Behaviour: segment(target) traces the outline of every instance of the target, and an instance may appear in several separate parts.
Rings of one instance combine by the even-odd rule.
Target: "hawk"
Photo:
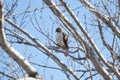
[[[56,41],[57,45],[61,48],[64,53],[64,54],[66,57],[69,56],[69,52],[68,39],[68,35],[65,33],[64,32],[62,28],[58,27],[56,30]]]

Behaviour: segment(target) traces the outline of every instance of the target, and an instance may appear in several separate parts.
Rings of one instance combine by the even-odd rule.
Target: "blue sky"
[[[44,45],[46,46],[50,46],[50,44],[55,46],[56,45],[51,42],[43,35],[34,28],[34,26],[38,28],[39,27],[41,28],[43,32],[47,35],[54,41],[55,41],[55,30],[58,26],[62,25],[62,26],[66,32],[66,33],[70,33],[68,31],[60,21],[50,10],[43,2],[42,0],[33,0],[35,1],[29,0],[18,0],[17,5],[12,15],[14,15],[15,19],[13,20],[13,16],[8,16],[8,18],[9,18],[14,21],[17,25],[19,25],[27,31]],[[108,51],[103,46],[101,42],[97,27],[89,25],[91,23],[97,24],[91,19],[95,19],[94,15],[84,8],[78,0],[68,0],[70,1],[66,1],[74,11],[77,16],[79,20],[88,31],[92,38],[95,42],[100,51],[104,54],[107,59],[111,59],[110,58]],[[17,43],[13,44],[14,48],[20,52],[28,61],[33,62],[44,65],[46,64],[48,66],[56,67],[60,68],[55,62],[43,53],[40,51],[30,46],[26,46],[22,44],[15,44]],[[48,69],[33,65],[46,80],[63,80],[67,80],[66,75],[62,72],[58,70]],[[55,54],[62,62],[66,63],[66,65],[72,68],[76,67],[76,68],[80,69],[84,68],[79,65],[74,65],[74,62],[69,58],[66,59],[63,54],[59,53],[61,54],[55,53],[53,50],[53,54]],[[12,0],[4,0],[5,2],[5,13],[12,7],[7,7],[12,5]],[[24,14],[21,14],[21,12],[24,12],[28,7],[28,10],[34,10],[34,9],[43,7],[44,5],[45,7],[46,8],[38,10],[39,11],[33,12],[28,13]],[[82,33],[77,26],[70,16],[67,12],[64,12],[71,22],[76,28],[79,32],[80,33]],[[104,32],[107,37],[105,38],[111,43],[112,36],[108,36],[112,34],[111,31],[107,32],[106,29]],[[70,42],[71,40],[70,46],[78,46],[75,39],[74,40],[70,34]],[[17,39],[14,38],[9,36],[7,36],[9,41],[13,41]],[[6,27],[11,29],[14,30],[11,26],[6,23],[5,24]],[[27,37],[19,32],[19,33],[27,39],[29,40]],[[9,64],[14,61],[8,60],[7,61]],[[80,52],[79,52],[81,56],[84,56],[84,54]],[[59,3],[59,1],[55,0],[53,0],[57,3]],[[65,9],[63,7],[59,7],[63,10]],[[0,71],[4,71],[2,67],[0,70]],[[15,70],[16,69],[19,67],[15,66]],[[37,18],[38,23],[37,25],[36,20]],[[91,1],[93,5],[95,3]],[[1,63],[0,63],[0,65],[5,65]],[[3,54],[8,57],[5,53]],[[85,77],[88,76],[87,73]],[[98,76],[95,78],[99,77],[101,76]],[[74,55],[77,56],[77,54]],[[20,71],[19,69],[18,72]],[[85,18],[86,16],[86,20]],[[86,63],[85,65],[87,65]],[[7,73],[9,73],[8,71]],[[94,22],[91,22],[92,21]],[[59,76],[59,79],[58,78]]]

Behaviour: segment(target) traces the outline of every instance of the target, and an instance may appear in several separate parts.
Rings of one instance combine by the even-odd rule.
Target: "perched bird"
[[[62,28],[58,27],[56,30],[56,41],[57,45],[61,48],[63,52],[66,57],[69,56],[69,52],[68,39],[68,35],[65,33],[64,32]]]

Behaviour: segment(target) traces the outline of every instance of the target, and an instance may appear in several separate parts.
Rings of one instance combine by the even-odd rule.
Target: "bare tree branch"
[[[7,54],[10,55],[12,59],[16,61],[28,74],[30,76],[36,78],[40,78],[38,79],[42,80],[41,76],[39,76],[38,72],[34,69],[36,68],[33,68],[29,62],[16,50],[13,48],[11,44],[7,41],[4,29],[4,11],[3,4],[3,0],[0,0],[0,45],[3,50],[7,52],[5,53],[9,53]]]
[[[103,43],[106,47],[111,53],[114,60],[117,59],[118,59],[116,54],[112,49],[110,46],[111,45],[107,45],[109,44],[105,41],[105,37],[103,35],[101,22],[102,21],[98,20],[98,24],[100,32],[101,38]]]
[[[80,44],[81,42],[81,44],[84,48],[86,52],[86,53],[92,62],[93,64],[96,68],[97,70],[98,68],[98,72],[105,78],[103,79],[108,79],[112,80],[112,78],[109,74],[101,65],[98,61],[96,57],[95,58],[95,54],[91,47],[87,44],[87,43],[76,30],[65,15],[61,12],[57,6],[54,5],[56,4],[51,0],[52,1],[46,0],[43,1],[48,5],[48,6],[53,5],[55,6],[51,7],[50,8],[53,12],[61,21],[62,23],[63,21],[63,23],[66,27],[66,28],[70,30],[70,31],[79,42]],[[103,57],[102,58],[103,60]]]
[[[8,75],[8,74],[5,73],[0,71],[0,75],[1,74],[12,79],[17,79],[13,77]]]
[[[38,76],[42,78],[51,80],[56,79],[60,76],[62,76],[58,79],[76,80],[91,80],[98,79],[111,80],[120,78],[120,25],[119,27],[120,21],[120,0],[100,0],[96,1],[90,0],[79,0],[71,1],[73,0],[68,1],[64,0],[40,0],[38,4],[35,0],[35,4],[34,6],[33,1],[29,0],[24,1],[20,0],[8,0],[4,2],[4,9],[2,4],[0,8],[0,27],[0,42],[0,48],[1,46],[0,55],[0,64],[3,66],[0,66],[0,79],[8,79],[25,80],[23,79],[30,80],[41,80]],[[64,51],[56,44],[55,37],[56,35],[55,30],[58,26],[62,28],[68,34],[69,38],[69,56],[63,56]],[[37,67],[37,71],[32,67],[33,66]],[[3,13],[2,9],[6,11]],[[40,73],[42,77],[37,74]],[[23,6],[20,4],[26,4]],[[13,46],[16,46],[15,50]],[[18,49],[21,53],[16,50]],[[25,57],[21,56],[24,55]],[[28,66],[27,64],[28,61]],[[42,74],[41,72],[42,69]]]
[[[44,53],[48,56],[52,58],[63,70],[67,71],[71,74],[77,79],[75,80],[79,80],[79,79],[74,71],[70,69],[63,63],[55,56],[49,51],[49,49],[42,44],[31,35],[20,27],[18,26],[14,23],[8,19],[6,18],[5,20],[10,24],[12,25],[17,29],[23,33],[29,38],[37,45],[36,48],[40,49],[40,48],[44,50],[45,52]]]
[[[120,20],[120,0],[116,0],[118,1],[118,23]]]
[[[92,12],[97,16],[95,17],[97,17],[107,24],[118,37],[120,38],[120,31],[118,27],[119,26],[117,26],[113,23],[106,17],[102,14],[96,10],[95,9],[92,5],[89,5],[91,4],[87,2],[89,1],[84,0],[80,0],[82,4],[83,3],[85,6],[86,7]],[[103,62],[112,70],[114,71],[118,78],[119,79],[120,78],[120,74],[116,67],[115,67],[111,65],[107,62],[104,60]]]
[[[110,19],[98,11],[86,0],[79,0],[80,2],[84,4],[86,8],[90,10],[96,17],[100,19],[107,25],[108,25],[108,26],[120,39],[120,31],[119,27],[115,25],[115,24],[110,21]]]

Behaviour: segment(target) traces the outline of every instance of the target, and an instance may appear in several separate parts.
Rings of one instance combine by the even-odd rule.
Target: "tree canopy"
[[[1,46],[0,53],[0,79],[3,80],[7,79],[10,80],[14,79],[19,80],[25,79],[30,80],[30,79],[41,80],[96,80],[94,79],[103,80],[115,80],[120,79],[120,40],[120,0],[95,0],[97,1],[91,0],[33,0],[35,1],[29,0],[0,0],[0,48]],[[60,26],[69,37],[69,57],[64,56],[63,50],[57,45],[56,40],[56,35],[55,30]]]

